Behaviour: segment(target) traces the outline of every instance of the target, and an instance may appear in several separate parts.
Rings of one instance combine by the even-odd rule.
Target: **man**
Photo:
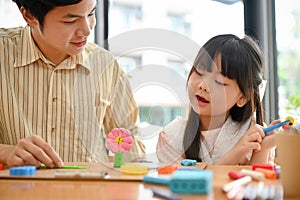
[[[24,19],[29,24],[25,27],[6,29],[0,29],[0,91],[0,163],[4,163],[9,166],[34,165],[38,167],[42,164],[52,167],[56,166],[61,167],[63,162],[104,162],[108,160],[104,139],[113,127],[121,127],[129,129],[134,137],[139,135],[139,130],[135,124],[138,117],[138,110],[131,91],[128,79],[112,55],[107,51],[94,44],[87,42],[87,38],[95,25],[95,12],[96,0],[13,0],[17,4]],[[125,155],[125,159],[130,161],[144,156],[145,146],[135,137],[133,148]]]

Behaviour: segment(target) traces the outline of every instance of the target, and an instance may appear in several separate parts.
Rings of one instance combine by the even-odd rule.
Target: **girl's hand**
[[[261,144],[261,148],[264,150],[270,149],[276,146],[276,142],[275,137],[276,130],[275,130],[268,132],[268,134],[264,138]],[[271,126],[277,124],[281,122],[282,121],[278,119],[276,120],[275,120],[268,125]]]
[[[254,152],[251,158],[250,162],[251,164],[258,163],[267,163],[274,162],[275,156],[276,138],[274,132],[275,134],[276,130],[272,130],[274,131],[269,132],[263,139],[261,143],[261,150],[259,151]],[[280,120],[274,120],[269,126],[277,124],[281,122]]]
[[[245,161],[244,161],[248,154],[249,153],[253,151],[256,152],[261,150],[261,142],[262,142],[265,135],[263,131],[263,127],[257,124],[256,124],[252,126],[251,126],[241,139],[240,139],[230,151],[222,157],[219,160],[216,164],[229,164],[234,165],[243,163],[243,165]]]
[[[257,124],[251,126],[245,134],[238,142],[233,148],[233,150],[235,150],[245,156],[250,152],[253,151],[257,151],[261,150],[261,142],[262,142],[265,135],[263,131],[263,127]]]

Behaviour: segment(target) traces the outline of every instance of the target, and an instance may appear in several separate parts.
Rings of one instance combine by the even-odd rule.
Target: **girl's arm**
[[[254,152],[252,156],[249,164],[262,163],[274,163],[275,155],[275,148],[270,148],[272,149],[262,149],[262,150],[258,152]]]
[[[251,158],[250,163],[250,164],[261,163],[273,163],[275,158],[275,153],[276,143],[275,136],[274,134],[264,137],[261,143],[261,150],[254,152]]]

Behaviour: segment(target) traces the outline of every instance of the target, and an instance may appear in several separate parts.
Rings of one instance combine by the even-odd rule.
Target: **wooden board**
[[[65,165],[87,166],[87,169],[36,169],[36,175],[30,176],[10,176],[9,169],[0,170],[0,179],[35,179],[60,180],[58,179],[65,180],[85,180],[83,179],[90,180],[108,180],[141,181],[145,174],[137,175],[128,174],[121,172],[119,168],[113,168],[113,163],[65,163]],[[129,164],[145,166],[149,167],[149,171],[148,174],[157,172],[157,168],[159,165],[151,163],[125,163]],[[196,168],[203,169],[206,167],[206,163],[198,163],[194,166],[178,166],[181,168]]]

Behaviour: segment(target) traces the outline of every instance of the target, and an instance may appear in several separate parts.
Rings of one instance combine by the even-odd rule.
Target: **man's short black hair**
[[[34,16],[39,22],[42,29],[44,22],[44,18],[45,16],[48,12],[56,7],[63,6],[71,5],[76,4],[82,1],[83,0],[11,0],[14,1],[16,3],[19,8],[23,7],[28,11],[30,12],[32,16]]]

